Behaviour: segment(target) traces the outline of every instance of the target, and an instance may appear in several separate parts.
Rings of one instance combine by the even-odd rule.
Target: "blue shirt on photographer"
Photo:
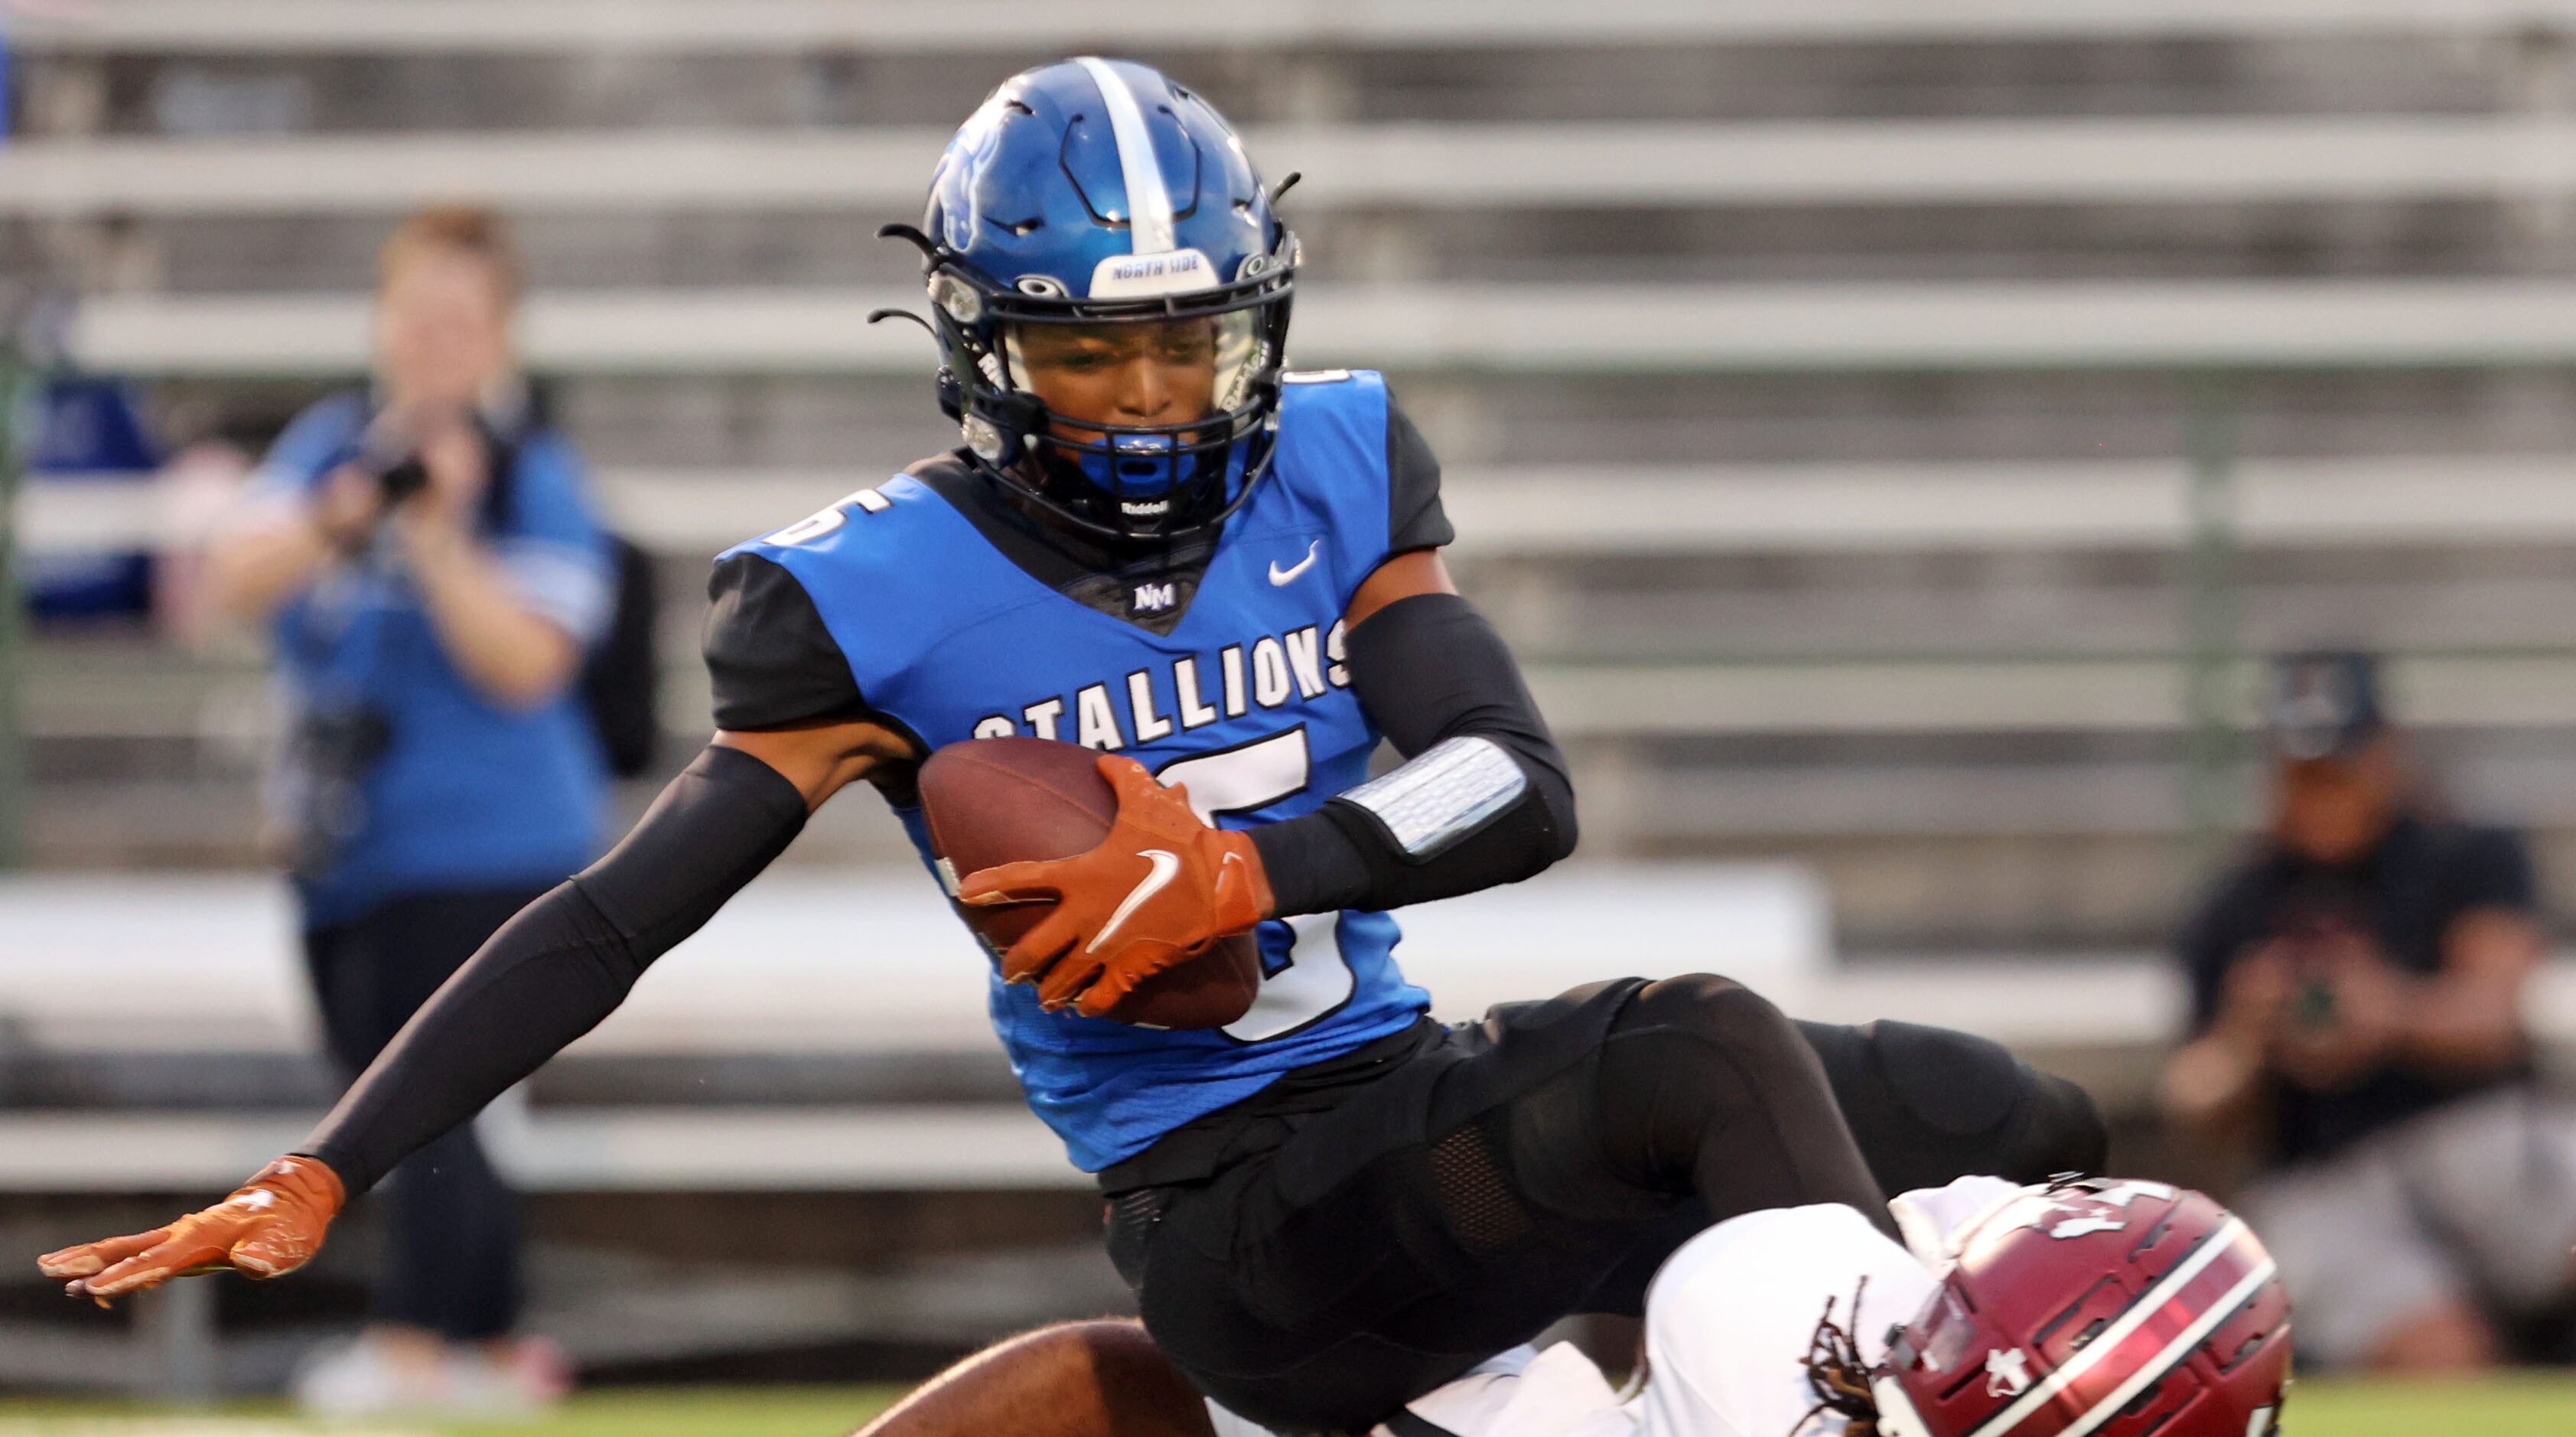
[[[488,698],[453,664],[389,534],[380,533],[366,555],[333,569],[282,607],[272,621],[290,738],[269,797],[280,817],[305,834],[296,876],[308,929],[349,922],[396,895],[551,884],[595,857],[605,816],[606,774],[596,733],[574,683],[539,706],[515,709]],[[543,425],[505,424],[507,473],[496,472],[477,525],[521,604],[587,648],[611,618],[613,561],[609,541],[591,510],[583,466],[564,436]],[[354,457],[372,414],[364,394],[327,397],[298,416],[273,445],[254,483],[272,499],[301,502],[336,468]]]

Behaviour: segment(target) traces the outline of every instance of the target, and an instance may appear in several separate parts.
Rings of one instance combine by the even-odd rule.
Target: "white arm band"
[[[1497,743],[1476,735],[1445,740],[1391,771],[1338,796],[1368,811],[1384,825],[1408,858],[1418,862],[1438,855],[1511,807],[1528,789],[1528,779],[1518,763]]]

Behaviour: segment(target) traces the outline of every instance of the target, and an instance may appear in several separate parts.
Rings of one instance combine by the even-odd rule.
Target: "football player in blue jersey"
[[[929,854],[912,779],[930,751],[977,736],[1030,735],[1097,748],[1121,803],[1110,834],[1085,856],[962,876],[959,901],[1054,904],[996,971],[991,1015],[1031,1104],[1109,1199],[1111,1253],[1159,1344],[1192,1382],[1231,1409],[1281,1432],[1356,1430],[1572,1311],[1638,1311],[1645,1276],[1692,1231],[1752,1208],[1841,1202],[1888,1226],[1884,1194],[1982,1171],[2023,1178],[2099,1164],[2101,1128],[2083,1094],[1979,1040],[1904,1025],[1802,1026],[1726,979],[1614,980],[1444,1028],[1396,965],[1394,908],[1527,878],[1573,848],[1576,820],[1564,763],[1499,636],[1449,582],[1437,463],[1376,374],[1283,369],[1299,248],[1230,126],[1197,94],[1142,65],[1083,57],[1011,78],[962,127],[939,165],[922,227],[888,227],[923,251],[942,402],[964,444],[718,559],[707,642],[719,733],[614,852],[520,914],[430,1003],[312,1136],[223,1204],[161,1230],[49,1254],[44,1269],[101,1298],[225,1265],[266,1276],[308,1260],[337,1206],[607,1016],[648,964],[698,927],[790,843],[814,808],[861,779],[881,789]],[[1162,1031],[1104,1017],[1142,978],[1253,929],[1266,973],[1250,1012],[1221,1031]],[[1405,761],[1368,778],[1381,738]]]

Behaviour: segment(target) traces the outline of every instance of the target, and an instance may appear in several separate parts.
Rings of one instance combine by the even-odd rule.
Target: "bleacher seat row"
[[[2544,198],[2576,189],[2576,122],[2550,115],[2421,115],[1809,122],[1514,125],[1425,123],[1252,129],[1247,142],[1275,168],[1309,175],[1297,198],[1301,215],[1364,207],[1645,208],[1720,204],[2089,203]],[[0,215],[380,213],[465,194],[524,211],[909,210],[946,138],[945,130],[821,131],[744,130],[41,140],[0,149]]]
[[[1297,315],[1298,362],[1382,364],[1449,462],[1461,571],[1523,649],[1583,768],[1589,845],[1608,855],[1786,847],[1825,872],[1859,947],[2134,946],[2156,938],[2187,876],[2181,828],[2208,821],[2209,725],[2242,708],[2232,650],[2284,642],[2376,642],[2400,651],[2401,698],[2466,796],[2537,825],[2552,873],[2576,882],[2576,766],[2550,756],[2576,720],[2559,668],[2576,650],[2576,516],[2561,497],[2576,454],[2576,291],[2568,287],[2576,145],[2558,76],[2576,9],[2568,0],[2176,0],[1745,3],[1290,4],[1141,13],[1097,0],[1002,0],[973,28],[891,0],[684,3],[98,0],[11,16],[23,129],[0,152],[0,238],[71,305],[50,337],[77,364],[143,379],[178,431],[256,443],[296,403],[364,362],[366,260],[388,214],[429,197],[486,196],[521,215],[539,283],[524,335],[625,524],[665,556],[679,596],[712,546],[812,509],[951,437],[924,400],[919,336],[862,324],[868,308],[916,298],[863,230],[912,203],[942,127],[1009,66],[1068,47],[1169,55],[1248,122],[1271,174],[1297,169],[1315,263]],[[48,634],[31,685],[40,849],[61,856],[239,861],[264,707],[250,661]],[[42,556],[186,526],[155,498],[63,482],[26,501],[25,545]],[[704,725],[685,600],[671,613],[672,732]],[[853,819],[807,840],[815,854],[876,853]],[[153,849],[118,825],[140,812],[177,837]]]
[[[2576,363],[2576,285],[2522,281],[2419,281],[1671,286],[1314,286],[1299,296],[1297,362],[1406,370],[1568,373],[1909,369],[2477,367]],[[872,310],[918,303],[909,290],[688,290],[633,292],[567,290],[532,297],[520,326],[529,363],[543,370],[616,374],[919,373],[925,360],[917,331],[866,324]],[[367,355],[366,301],[351,296],[107,297],[81,304],[62,336],[66,355],[85,368],[119,373],[255,376],[354,374]]]

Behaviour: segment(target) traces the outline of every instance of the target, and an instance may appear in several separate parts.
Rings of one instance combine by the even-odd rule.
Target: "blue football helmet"
[[[978,467],[1083,532],[1122,541],[1172,540],[1211,529],[1243,505],[1266,471],[1275,442],[1281,360],[1298,249],[1231,125],[1201,97],[1140,63],[1084,57],[1030,69],[1001,84],[955,135],[935,171],[923,228],[887,227],[924,249],[933,328],[941,347],[940,398]],[[1063,353],[1074,336],[1116,336],[1153,345],[1160,363],[1210,367],[1205,405],[1168,422],[1121,424],[1056,415],[1031,385],[1032,361]]]

